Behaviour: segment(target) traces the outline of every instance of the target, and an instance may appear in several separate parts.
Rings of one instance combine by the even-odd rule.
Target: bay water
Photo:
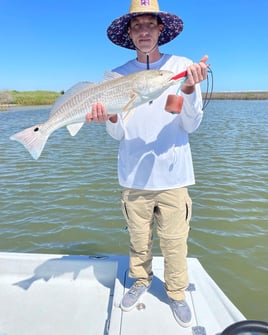
[[[71,137],[66,129],[59,129],[51,135],[39,160],[34,161],[24,147],[18,143],[10,140],[9,136],[27,127],[43,122],[48,118],[50,106],[12,108],[0,113],[0,251],[13,252],[94,255],[115,254],[127,254],[129,242],[124,220],[120,207],[120,189],[117,179],[117,153],[118,143],[107,134],[103,124],[86,124],[75,137]],[[268,320],[268,134],[268,101],[211,101],[206,110],[202,124],[196,132],[190,135],[191,145],[195,169],[196,185],[189,188],[193,203],[193,214],[189,239],[189,256],[198,258],[207,271],[227,295],[248,319]],[[154,235],[154,255],[161,255],[157,235]]]

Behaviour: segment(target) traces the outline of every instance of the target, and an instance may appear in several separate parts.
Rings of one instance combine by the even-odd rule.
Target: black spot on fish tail
[[[35,132],[39,131],[39,127],[37,127],[34,129],[34,133]]]

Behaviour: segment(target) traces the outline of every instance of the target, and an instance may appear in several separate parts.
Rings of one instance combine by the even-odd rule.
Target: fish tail
[[[34,159],[37,160],[40,156],[43,150],[48,138],[50,134],[46,132],[42,131],[42,126],[40,125],[35,125],[35,126],[25,129],[22,131],[15,134],[10,137],[11,140],[15,140],[22,144],[29,152]]]

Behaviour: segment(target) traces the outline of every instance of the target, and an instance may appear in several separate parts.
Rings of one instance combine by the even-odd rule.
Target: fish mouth
[[[178,81],[183,78],[186,78],[187,76],[187,71],[184,71],[174,76],[172,76],[170,80],[173,80]]]

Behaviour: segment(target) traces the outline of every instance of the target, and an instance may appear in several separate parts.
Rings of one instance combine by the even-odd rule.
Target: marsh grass
[[[213,92],[211,98],[211,99],[216,100],[267,100],[268,98],[268,91],[243,91],[239,92]]]
[[[10,93],[12,97],[12,103],[16,105],[24,105],[28,106],[41,105],[50,105],[54,103],[57,98],[61,95],[61,93],[52,91],[21,91],[23,92],[12,90],[14,91],[10,91]]]
[[[0,109],[6,109],[11,106],[28,106],[49,105],[53,105],[56,100],[60,95],[64,94],[64,91],[59,92],[51,91],[45,91],[41,90],[33,91],[0,90]],[[246,91],[242,92],[213,92],[210,98],[213,100],[268,100],[268,91]],[[205,95],[203,92],[203,98]]]

